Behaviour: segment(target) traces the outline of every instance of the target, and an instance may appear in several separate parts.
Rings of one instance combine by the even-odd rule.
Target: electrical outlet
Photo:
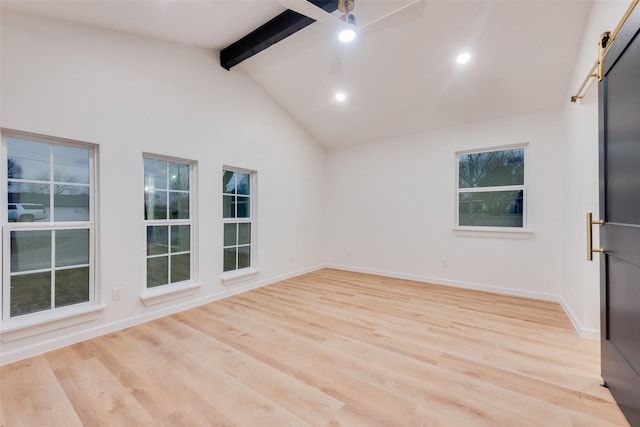
[[[347,256],[348,258],[352,258],[352,250],[348,250],[347,252]]]
[[[113,288],[112,291],[112,300],[114,301],[121,300],[122,298],[122,287],[117,287],[119,288]]]
[[[448,260],[449,259],[442,259],[442,267],[444,268],[448,268],[449,263]]]

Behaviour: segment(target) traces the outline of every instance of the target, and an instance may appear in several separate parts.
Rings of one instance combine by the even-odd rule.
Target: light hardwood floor
[[[326,269],[2,367],[0,424],[7,427],[54,426],[245,426],[249,427],[316,426],[346,427],[407,426],[628,426],[607,390],[599,386],[599,343],[578,338],[559,304]]]

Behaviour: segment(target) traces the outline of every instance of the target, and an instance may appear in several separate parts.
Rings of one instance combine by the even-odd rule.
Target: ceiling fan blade
[[[363,25],[358,27],[358,31],[360,34],[377,32],[418,18],[423,15],[426,4],[426,0],[415,0],[399,8]]]
[[[279,0],[279,4],[302,15],[338,28],[343,28],[347,25],[335,16],[314,5],[314,4],[306,0]]]

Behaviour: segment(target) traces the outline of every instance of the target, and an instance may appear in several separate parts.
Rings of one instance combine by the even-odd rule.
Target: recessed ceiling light
[[[341,31],[340,31],[338,35],[339,40],[344,43],[346,43],[350,42],[354,40],[356,36],[356,32],[354,30],[350,29],[345,29]]]
[[[456,59],[456,62],[459,64],[464,64],[470,61],[471,57],[471,56],[468,52],[464,52],[464,53],[459,54]]]
[[[335,96],[336,100],[340,102],[344,102],[346,99],[346,94],[343,92],[337,92]]]

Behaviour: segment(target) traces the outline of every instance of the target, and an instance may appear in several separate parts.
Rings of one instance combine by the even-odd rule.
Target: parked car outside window
[[[42,204],[26,203],[8,203],[8,222],[30,222],[42,220],[46,220],[48,217],[46,210]]]

